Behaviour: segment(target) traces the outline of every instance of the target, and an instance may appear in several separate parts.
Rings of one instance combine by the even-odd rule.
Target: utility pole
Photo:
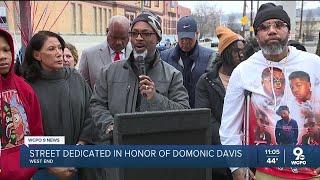
[[[253,25],[253,0],[251,0],[251,8],[250,21],[250,37],[254,36],[253,35],[252,27]]]
[[[300,21],[299,36],[299,41],[301,41],[302,33],[302,28],[303,14],[303,10],[304,0],[302,0],[301,3],[301,10]]]
[[[259,0],[257,2],[257,11],[258,13],[259,5]]]
[[[243,11],[243,16],[241,17],[245,17],[246,15],[246,0],[244,0]],[[245,25],[242,25],[242,30],[241,34],[244,38],[245,36]]]

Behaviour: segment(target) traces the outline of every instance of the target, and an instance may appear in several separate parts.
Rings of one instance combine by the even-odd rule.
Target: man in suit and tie
[[[93,90],[96,81],[100,72],[101,68],[105,66],[108,67],[112,62],[125,59],[129,56],[132,50],[131,45],[128,45],[129,38],[128,34],[130,26],[130,22],[127,18],[119,15],[111,17],[109,25],[107,29],[107,41],[93,47],[83,50],[80,61],[79,68],[80,73]]]

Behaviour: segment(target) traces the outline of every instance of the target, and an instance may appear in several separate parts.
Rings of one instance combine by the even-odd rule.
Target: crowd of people
[[[1,101],[0,140],[1,144],[0,179],[104,179],[114,179],[110,169],[98,168],[53,167],[37,169],[20,167],[20,147],[24,141],[24,136],[65,136],[65,144],[76,145],[113,144],[113,135],[114,115],[121,113],[173,110],[196,108],[207,108],[211,109],[212,145],[239,145],[243,144],[298,145],[304,144],[315,145],[320,144],[320,76],[318,72],[320,68],[320,59],[317,55],[306,52],[305,48],[296,41],[289,41],[291,19],[283,8],[272,3],[267,3],[260,6],[253,24],[255,38],[245,38],[226,27],[220,26],[215,29],[219,41],[217,57],[212,50],[198,44],[199,32],[197,23],[192,16],[181,17],[177,23],[178,42],[176,46],[161,52],[155,47],[162,39],[161,18],[150,11],[143,11],[131,22],[124,16],[113,16],[106,29],[107,39],[99,45],[85,49],[79,59],[77,49],[71,44],[66,42],[59,34],[49,31],[40,31],[33,35],[24,51],[24,58],[21,65],[15,66],[13,41],[11,34],[0,28],[0,97]],[[212,179],[245,179],[248,171],[251,178],[264,179],[277,179],[312,178],[319,177],[320,169],[308,168],[301,169],[293,168],[261,168],[253,169],[230,167],[212,169]],[[251,107],[245,107],[245,91],[250,91]],[[243,136],[246,129],[242,125],[244,121],[250,121],[246,137],[250,140],[245,142]],[[242,119],[247,108],[251,110],[250,119]],[[74,68],[79,63],[79,70]]]

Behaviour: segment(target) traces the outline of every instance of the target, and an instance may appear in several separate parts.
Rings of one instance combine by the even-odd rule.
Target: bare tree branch
[[[214,4],[214,6],[206,4],[203,2],[196,6],[194,13],[192,13],[193,16],[197,22],[198,23],[198,27],[200,31],[200,38],[205,37],[210,37],[215,35],[215,31],[216,27],[220,25],[220,18],[222,14],[222,11],[217,9],[217,8]]]

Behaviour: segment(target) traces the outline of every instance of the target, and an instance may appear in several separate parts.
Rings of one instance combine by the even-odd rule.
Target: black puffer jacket
[[[212,70],[202,75],[199,80],[196,86],[195,95],[195,108],[211,108],[211,117],[213,130],[212,135],[212,144],[216,145],[221,144],[220,140],[219,131],[220,126],[224,100],[225,94],[225,89],[220,79],[219,74],[219,70],[222,65],[222,61],[217,61],[213,63]],[[212,170],[212,178],[213,180],[217,179],[232,180],[232,176],[229,168],[216,168]]]
[[[211,109],[211,113],[213,128],[213,132],[212,143],[215,144],[220,144],[219,128],[220,128],[223,106],[225,93],[225,89],[220,79],[219,74],[219,69],[222,65],[222,62],[218,61],[214,64],[212,71],[206,73],[201,76],[196,86],[195,97],[195,107],[198,108],[209,108]]]

